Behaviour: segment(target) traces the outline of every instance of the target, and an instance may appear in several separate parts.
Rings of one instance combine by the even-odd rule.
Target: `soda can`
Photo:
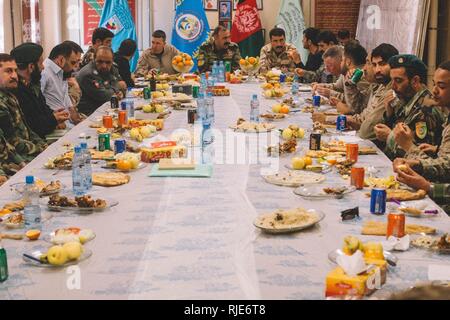
[[[346,159],[354,163],[358,162],[359,150],[359,145],[357,144],[347,144],[346,147]]]
[[[336,127],[337,131],[341,131],[341,132],[346,130],[347,124],[347,117],[344,115],[339,115],[337,119],[337,122]]]
[[[193,86],[192,89],[192,94],[194,99],[198,98],[199,92],[200,87],[198,86]]]
[[[231,74],[231,62],[229,61],[225,61],[225,70],[226,72],[230,72]]]
[[[122,100],[120,103],[120,108],[122,111],[126,111],[127,109],[127,102],[126,100]]]
[[[115,154],[117,154],[124,153],[126,150],[126,140],[121,139],[119,140],[115,140],[114,147],[115,145]]]
[[[197,116],[197,111],[195,110],[188,110],[187,114],[188,116],[188,124],[194,124],[196,120]]]
[[[231,80],[231,72],[226,71],[228,72],[225,73],[226,81],[226,82],[230,82]]]
[[[101,151],[111,150],[111,136],[109,133],[105,133],[103,134],[99,134],[98,139],[98,151],[103,152]]]
[[[321,105],[321,97],[317,95],[313,96],[313,106],[316,107],[320,107]]]
[[[357,84],[362,78],[364,74],[363,70],[359,69],[356,69],[351,79],[351,81],[353,84]]]
[[[128,114],[126,110],[123,110],[119,111],[118,120],[119,118],[119,125],[123,126],[127,125],[128,121]]]
[[[310,137],[310,150],[317,151],[321,149],[321,134],[319,133],[312,133]]]
[[[147,87],[143,89],[143,95],[145,100],[150,100],[151,98],[151,91],[150,87]]]
[[[391,235],[397,238],[403,238],[405,235],[405,221],[406,219],[404,214],[402,213],[391,213],[389,214],[388,215],[388,219],[387,232],[386,236],[388,239]]]
[[[112,129],[113,127],[113,120],[112,116],[108,115],[104,115],[106,116],[103,116],[103,127],[108,129]]]
[[[281,83],[285,83],[286,81],[286,74],[282,73],[280,76],[280,78],[279,82]]]
[[[371,196],[370,211],[372,214],[379,215],[384,215],[386,212],[386,207],[387,193],[385,189],[380,189],[376,188],[371,190]]]
[[[351,185],[356,187],[357,190],[362,190],[364,187],[365,169],[363,168],[357,167],[353,167],[351,170]]]
[[[118,109],[119,107],[119,101],[117,97],[116,96],[112,96],[110,101],[111,105],[111,109]]]

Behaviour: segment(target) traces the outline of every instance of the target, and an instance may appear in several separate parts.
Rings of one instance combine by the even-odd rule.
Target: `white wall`
[[[174,0],[153,0],[152,3],[151,12],[153,16],[152,31],[160,29],[166,32],[168,38],[167,41],[169,44],[171,41],[172,29],[173,21],[175,13],[174,8]]]

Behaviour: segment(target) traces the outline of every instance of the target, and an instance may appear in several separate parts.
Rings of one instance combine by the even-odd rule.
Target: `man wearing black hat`
[[[405,156],[405,151],[400,149],[395,140],[394,129],[397,126],[409,126],[415,144],[422,144],[439,145],[442,137],[443,126],[445,119],[441,112],[436,108],[432,107],[437,103],[433,101],[432,95],[425,85],[427,77],[427,67],[419,58],[413,55],[398,55],[391,58],[389,62],[391,68],[390,75],[393,82],[391,91],[387,93],[384,102],[386,110],[383,117],[383,124],[376,125],[374,129],[378,140],[386,143],[385,154],[392,159]]]
[[[11,51],[11,55],[16,61],[18,69],[19,84],[15,94],[20,104],[21,109],[25,116],[25,119],[32,130],[38,134],[41,138],[45,139],[45,136],[51,133],[57,128],[65,129],[65,123],[69,118],[69,114],[62,105],[60,109],[54,111],[46,104],[46,100],[41,90],[41,73],[44,68],[43,61],[43,49],[40,45],[32,43],[25,43],[15,48]]]

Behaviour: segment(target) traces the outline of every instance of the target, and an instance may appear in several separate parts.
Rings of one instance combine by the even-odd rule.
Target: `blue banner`
[[[117,52],[122,42],[127,39],[131,39],[137,42],[136,30],[132,15],[127,0],[106,0],[103,9],[103,11],[99,26],[107,29],[114,33],[114,37],[112,43],[112,48],[114,52]],[[131,71],[134,72],[136,68],[139,57],[139,50],[136,50],[135,56],[130,60]]]
[[[196,56],[201,45],[209,39],[210,28],[203,5],[203,0],[177,0],[176,12],[174,22],[174,26],[172,36],[172,44],[180,51],[191,55],[194,59],[195,64],[194,71],[197,70],[197,63]]]

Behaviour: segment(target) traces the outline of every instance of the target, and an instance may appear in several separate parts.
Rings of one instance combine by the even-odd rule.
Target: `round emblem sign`
[[[193,40],[197,38],[201,33],[202,29],[202,25],[199,19],[195,16],[191,14],[182,14],[176,21],[176,31],[178,35],[182,38],[186,40]]]

